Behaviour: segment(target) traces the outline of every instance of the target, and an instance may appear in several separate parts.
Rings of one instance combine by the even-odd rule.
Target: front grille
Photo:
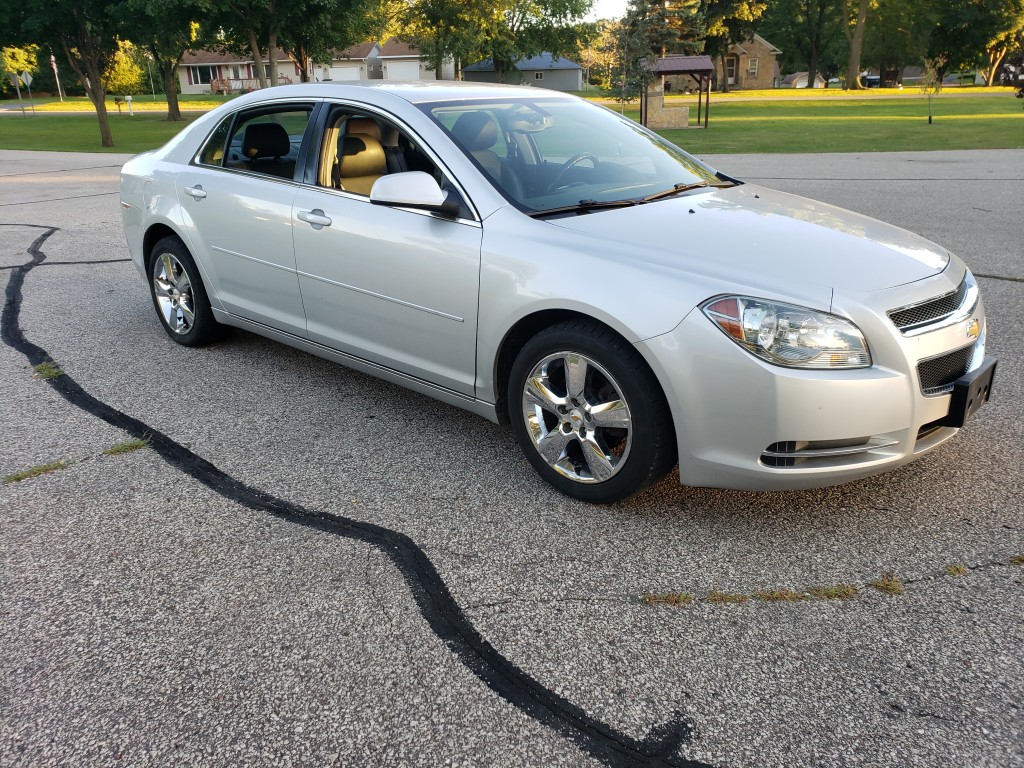
[[[901,331],[905,332],[919,326],[932,323],[940,320],[953,314],[963,303],[968,291],[968,283],[965,277],[956,290],[917,305],[889,311],[888,315],[892,321]]]
[[[918,364],[918,373],[922,392],[926,395],[933,395],[952,390],[952,386],[955,381],[966,373],[974,355],[974,344],[938,357],[923,361]]]

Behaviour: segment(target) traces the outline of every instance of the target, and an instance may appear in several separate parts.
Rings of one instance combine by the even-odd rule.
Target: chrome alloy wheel
[[[173,254],[164,251],[157,257],[153,267],[153,290],[160,311],[167,327],[176,334],[185,335],[191,331],[195,322],[195,305],[191,279],[181,263]]]
[[[582,483],[598,483],[610,479],[626,463],[632,440],[632,421],[629,406],[621,394],[621,388],[608,372],[593,360],[579,353],[565,351],[546,356],[535,366],[526,380],[522,397],[522,413],[529,434],[538,453],[553,470],[571,480]]]

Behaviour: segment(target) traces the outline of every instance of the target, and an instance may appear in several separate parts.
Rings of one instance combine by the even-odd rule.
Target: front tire
[[[515,436],[531,464],[546,481],[568,496],[593,503],[611,503],[627,497],[660,480],[676,462],[675,437],[667,402],[653,373],[636,350],[625,339],[593,320],[572,320],[552,326],[538,334],[523,347],[511,369],[508,392],[509,413]]]
[[[151,251],[148,264],[149,284],[154,307],[166,332],[175,342],[187,346],[201,346],[216,340],[222,335],[224,327],[215,320],[197,267],[187,248],[179,238],[171,236],[159,240]]]

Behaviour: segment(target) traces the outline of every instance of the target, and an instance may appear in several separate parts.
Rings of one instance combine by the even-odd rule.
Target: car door
[[[299,186],[293,179],[313,104],[290,104],[250,111],[228,119],[217,128],[193,165],[177,177],[177,192],[192,247],[223,309],[231,314],[299,336],[307,336],[292,239],[292,205]]]
[[[301,188],[293,202],[293,226],[296,262],[310,339],[369,361],[468,395],[474,394],[477,311],[481,233],[480,223],[469,218],[446,218],[427,212],[369,203],[368,193],[375,177],[388,172],[387,166],[360,161],[366,174],[332,183],[331,163],[346,144],[346,132],[356,127],[359,147],[377,152],[381,127],[387,135],[385,154],[413,155],[420,165],[426,156],[404,132],[399,139],[395,127],[379,117],[356,117],[336,112],[330,116],[319,151],[318,184]]]

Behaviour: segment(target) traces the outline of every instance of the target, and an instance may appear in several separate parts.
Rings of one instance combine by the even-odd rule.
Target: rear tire
[[[621,500],[660,480],[676,462],[676,443],[670,412],[659,382],[638,352],[624,338],[595,321],[582,319],[559,323],[539,333],[524,345],[511,369],[508,385],[509,414],[515,436],[530,463],[545,480],[567,496],[594,503],[609,503]]]
[[[158,241],[151,251],[148,261],[149,286],[154,307],[164,329],[175,342],[187,346],[193,347],[206,345],[222,337],[225,327],[215,321],[198,268],[183,242],[177,237],[169,236]]]

